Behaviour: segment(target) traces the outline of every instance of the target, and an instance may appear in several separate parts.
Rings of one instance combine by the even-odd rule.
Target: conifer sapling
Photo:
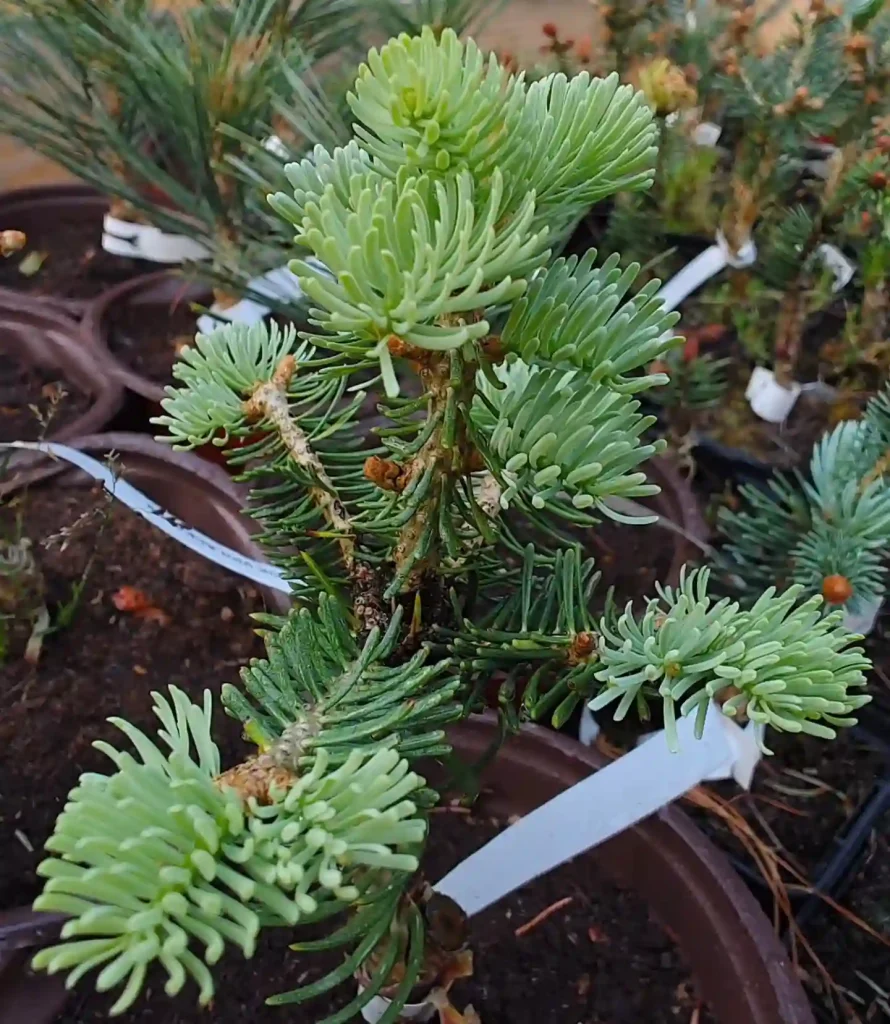
[[[40,871],[47,883],[36,907],[71,914],[59,944],[37,954],[36,965],[75,981],[95,971],[97,988],[116,992],[112,1013],[129,1008],[156,967],[172,995],[193,981],[204,1004],[213,996],[213,966],[230,946],[252,956],[261,929],[337,920],[327,937],[300,942],[293,955],[344,947],[343,965],[307,988],[271,996],[277,1004],[303,1001],[359,974],[363,989],[333,1021],[350,1020],[380,991],[393,1001],[383,1020],[393,1021],[419,981],[429,990],[463,950],[441,940],[421,871],[429,810],[437,799],[415,767],[419,759],[449,753],[447,725],[480,708],[489,680],[501,677],[504,725],[516,725],[510,693],[523,684],[528,713],[564,721],[582,699],[617,703],[618,715],[660,700],[666,714],[708,715],[711,696],[735,694],[722,708],[787,729],[830,735],[862,701],[864,659],[835,617],[820,618],[819,602],[769,590],[748,610],[709,596],[707,572],[688,572],[678,588],[665,588],[643,613],[594,614],[595,566],[576,539],[607,517],[641,530],[653,517],[629,516],[620,503],[653,494],[644,463],[661,445],[649,443],[637,395],[666,380],[646,369],[678,342],[651,286],[632,294],[635,266],[621,271],[615,258],[551,259],[548,238],[607,194],[649,186],[655,159],[653,114],[642,96],[617,80],[555,74],[529,85],[449,31],[424,30],[371,51],[348,98],[357,124],[352,142],[289,167],[290,190],[271,197],[272,207],[295,227],[298,250],[322,260],[331,277],[302,257],[292,264],[312,302],[312,331],[299,338],[293,328],[224,326],[183,352],[159,422],[179,448],[242,439],[231,458],[254,485],[253,506],[267,550],[294,582],[294,611],[265,625],[267,652],[221,693],[224,710],[241,721],[252,748],[240,765],[222,765],[213,738],[214,698],[197,705],[177,690],[154,698],[161,729],[152,739],[119,720],[126,750],[100,745],[113,763],[109,775],[84,775],[60,817]],[[363,416],[370,390],[386,424],[371,434]]]

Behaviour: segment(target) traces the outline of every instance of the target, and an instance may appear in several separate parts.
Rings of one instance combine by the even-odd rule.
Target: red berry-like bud
[[[822,591],[823,596],[826,602],[833,605],[838,605],[845,604],[853,595],[853,588],[848,578],[842,575],[837,574],[828,576],[823,580]]]

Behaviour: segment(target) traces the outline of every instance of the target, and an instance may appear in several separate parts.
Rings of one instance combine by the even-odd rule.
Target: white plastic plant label
[[[745,392],[745,396],[753,412],[762,419],[771,423],[783,423],[791,412],[802,390],[801,384],[794,382],[789,389],[778,383],[773,372],[764,367],[754,367]]]
[[[737,252],[733,252],[723,234],[718,232],[715,243],[707,248],[684,267],[661,288],[657,294],[662,300],[665,311],[673,311],[692,293],[727,267],[744,268],[752,265],[756,261],[757,251],[754,242],[749,239]]]
[[[853,278],[856,267],[841,251],[831,244],[824,243],[818,246],[818,252],[824,264],[834,275],[833,292],[837,292],[843,289]]]
[[[865,636],[869,635],[873,630],[879,614],[883,605],[883,599],[877,599],[867,603],[860,604],[856,612],[846,611],[843,622],[844,627],[850,631]]]
[[[471,917],[518,888],[638,823],[706,780],[733,778],[742,786],[748,787],[761,754],[759,728],[750,723],[742,728],[713,704],[706,718],[702,738],[695,738],[693,717],[681,718],[677,724],[680,752],[671,753],[663,731],[654,734],[642,744],[516,822],[448,873],[434,888],[455,900]]]
[[[187,261],[199,261],[210,257],[210,250],[201,242],[189,236],[165,233],[154,226],[127,222],[106,213],[103,223],[102,247],[107,252],[114,255],[140,259],[165,264],[177,264]]]
[[[425,1002],[416,1004],[407,1004],[400,1013],[399,1020],[415,1020],[421,1022],[428,1021],[432,1019],[436,1011],[432,1003]],[[384,1015],[391,1005],[391,1001],[382,996],[375,996],[362,1010],[362,1017],[369,1024],[376,1024]]]
[[[53,442],[11,442],[0,447],[30,450],[52,455],[74,465],[102,484],[109,494],[180,544],[224,569],[248,579],[261,586],[290,594],[292,588],[280,569],[270,564],[252,559],[212,539],[196,529],[188,526],[120,477],[115,475],[108,466],[76,449]]]
[[[290,159],[290,151],[278,135],[272,134],[262,141],[262,148],[283,160]]]
[[[586,746],[592,746],[601,732],[601,728],[589,708],[585,704],[582,708],[579,726],[579,732],[578,736],[579,742]]]
[[[260,323],[271,311],[271,307],[254,298],[244,298],[228,308],[215,303],[208,313],[201,316],[197,322],[198,333],[208,334],[224,323],[243,323],[249,325]],[[285,303],[298,301],[303,298],[304,294],[297,278],[288,267],[284,266],[272,270],[248,282],[247,291],[256,295]],[[306,261],[325,273],[329,273],[324,265],[313,257],[309,257]]]
[[[701,121],[694,128],[692,132],[692,140],[697,145],[708,148],[715,148],[722,134],[722,128],[713,122],[707,121]]]

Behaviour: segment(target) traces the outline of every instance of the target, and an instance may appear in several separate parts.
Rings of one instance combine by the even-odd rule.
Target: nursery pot
[[[683,812],[672,805],[585,854],[610,881],[640,897],[663,928],[677,943],[701,993],[719,1024],[815,1024],[809,1004],[784,948],[754,898],[735,873],[724,854],[711,843]],[[525,726],[517,737],[508,740],[496,759],[483,771],[482,786],[486,796],[486,811],[502,819],[526,814],[609,763],[602,755],[569,738],[537,726]],[[461,758],[472,763],[482,757],[492,739],[496,718],[488,713],[456,726],[450,736]],[[485,1021],[485,1004],[475,1007]],[[595,980],[595,954],[590,965]]]
[[[74,418],[55,427],[50,419],[45,435],[46,440],[61,440],[98,431],[110,421],[121,407],[123,400],[123,388],[113,377],[108,362],[99,351],[92,351],[84,346],[74,321],[41,301],[0,288],[0,352],[12,355],[34,366],[57,373],[69,390],[88,397],[89,403],[83,412]]]
[[[213,539],[253,559],[263,560],[263,553],[253,539],[258,527],[244,512],[248,490],[235,483],[225,471],[192,453],[177,451],[142,434],[118,432],[81,436],[68,444],[72,447],[100,458],[111,452],[116,453],[116,461],[124,479],[183,522],[201,531]],[[78,470],[59,460],[54,461],[38,456],[27,470],[8,483],[0,483],[0,501],[23,487],[54,479],[54,486],[80,486],[94,484]],[[284,592],[263,589],[263,593],[269,607],[276,612],[286,613],[293,603]]]
[[[40,246],[41,240],[51,239],[61,226],[82,230],[83,236],[101,252],[103,218],[109,207],[109,199],[87,185],[72,183],[27,188],[0,193],[0,230],[9,229],[23,231],[28,237],[30,245]],[[109,272],[107,280],[121,280],[145,271],[151,264],[129,258],[107,257],[103,259],[103,271]],[[84,299],[51,294],[39,296],[41,300],[69,313],[80,314],[87,303]]]
[[[125,305],[142,314],[149,320],[161,322],[177,307],[195,302],[209,306],[213,298],[211,290],[205,285],[184,278],[175,272],[161,271],[140,276],[109,289],[95,299],[86,309],[82,323],[83,336],[89,346],[107,356],[113,376],[118,383],[148,401],[150,416],[161,413],[160,401],[165,397],[164,385],[136,371],[111,349],[109,342],[109,317],[113,310]]]
[[[639,896],[679,946],[702,994],[720,1024],[814,1024],[812,1013],[785,951],[764,915],[725,858],[680,810],[670,807],[586,854],[609,880]],[[530,725],[505,746],[483,774],[487,809],[501,818],[529,812],[606,764],[603,757],[576,742]],[[25,964],[36,948],[56,938],[59,918],[21,910],[0,915],[0,1024],[48,1024],[59,1011],[65,999],[59,978],[32,977]],[[452,728],[451,739],[457,752],[467,761],[479,760],[489,746],[496,726],[493,715],[484,715]],[[434,777],[441,769],[429,764],[427,774]],[[485,1004],[476,1008],[485,1021]]]

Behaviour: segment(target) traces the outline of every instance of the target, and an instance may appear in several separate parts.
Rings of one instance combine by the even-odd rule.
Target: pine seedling
[[[829,138],[840,149],[862,138],[871,118],[881,112],[885,93],[883,88],[887,72],[885,45],[890,19],[875,6],[866,14],[857,14],[851,5],[836,10],[816,1],[804,12],[795,14],[793,28],[765,53],[750,35],[741,40],[738,48],[723,55],[722,74],[714,85],[724,109],[723,125],[733,148],[732,173],[728,185],[722,228],[726,238],[736,250],[745,242],[758,219],[775,203],[784,205],[816,140]]]
[[[883,599],[886,587],[886,538],[890,523],[890,488],[887,476],[890,445],[890,394],[887,387],[869,403],[862,420],[843,422],[827,433],[813,448],[808,474],[777,475],[764,490],[750,485],[743,489],[744,506],[737,511],[723,510],[722,528],[728,542],[721,552],[721,562],[732,584],[739,585],[750,600],[765,586],[800,586],[807,595],[822,595],[828,608],[841,608],[852,616],[860,616]]]
[[[46,606],[46,584],[28,539],[22,535],[20,525],[12,537],[0,537],[0,666],[18,656],[33,664],[39,660],[43,638],[50,626],[50,616]]]
[[[91,0],[7,0],[0,10],[0,129],[45,155],[113,200],[110,212],[122,220],[143,223],[196,240],[211,252],[205,275],[237,283],[286,262],[288,239],[268,210],[262,192],[235,172],[232,162],[246,157],[276,131],[285,134],[277,109],[278,100],[292,96],[319,61],[354,36],[348,30],[354,4],[260,0],[254,4],[220,0],[173,4],[160,0],[96,3]],[[286,136],[296,153],[307,143],[295,135]]]
[[[173,994],[192,980],[204,1005],[213,997],[213,966],[230,946],[252,956],[261,928],[327,924],[328,931],[295,945],[294,955],[343,948],[343,964],[308,987],[270,997],[273,1004],[302,1002],[358,975],[362,991],[327,1023],[355,1018],[379,992],[392,1001],[384,1019],[393,1022],[419,981],[429,992],[466,953],[438,941],[421,876],[432,793],[415,767],[419,759],[449,754],[447,725],[477,710],[489,681],[503,677],[504,729],[517,724],[509,689],[527,681],[526,709],[564,722],[581,700],[619,695],[619,711],[657,689],[703,722],[709,694],[733,687],[774,727],[829,733],[861,704],[862,655],[834,619],[820,619],[819,602],[766,592],[753,612],[707,596],[707,574],[689,575],[676,592],[664,590],[665,612],[598,617],[592,600],[598,574],[577,540],[607,518],[641,530],[656,518],[627,510],[655,492],[645,463],[662,445],[648,443],[639,395],[666,380],[645,370],[674,345],[673,324],[648,286],[633,295],[634,268],[619,270],[617,258],[549,259],[550,233],[616,190],[645,188],[652,182],[656,128],[646,99],[616,79],[553,75],[529,85],[450,31],[425,30],[371,51],[348,98],[357,124],[350,143],[288,166],[289,189],[271,197],[272,208],[294,227],[299,253],[324,261],[330,276],[302,257],[291,264],[312,304],[310,331],[227,324],[183,352],[159,422],[175,446],[225,445],[250,482],[262,541],[294,585],[294,611],[266,624],[266,653],[221,693],[224,709],[242,722],[253,749],[239,765],[223,765],[213,739],[213,698],[194,704],[180,691],[154,697],[161,728],[154,740],[118,719],[130,752],[102,744],[113,770],[81,778],[58,822],[39,873],[48,880],[36,907],[70,914],[60,943],[37,954],[36,967],[68,973],[69,985],[95,970],[97,988],[116,992],[115,1013],[131,1007],[156,966]],[[371,397],[385,424],[370,432],[364,413]]]
[[[862,156],[848,176],[844,186],[845,215],[838,229],[839,240],[852,247],[861,278],[862,302],[849,309],[845,334],[851,343],[852,356],[879,362],[886,338],[890,297],[888,293],[888,278],[890,274],[890,137],[883,131],[883,120],[879,118],[871,134],[864,140]]]

